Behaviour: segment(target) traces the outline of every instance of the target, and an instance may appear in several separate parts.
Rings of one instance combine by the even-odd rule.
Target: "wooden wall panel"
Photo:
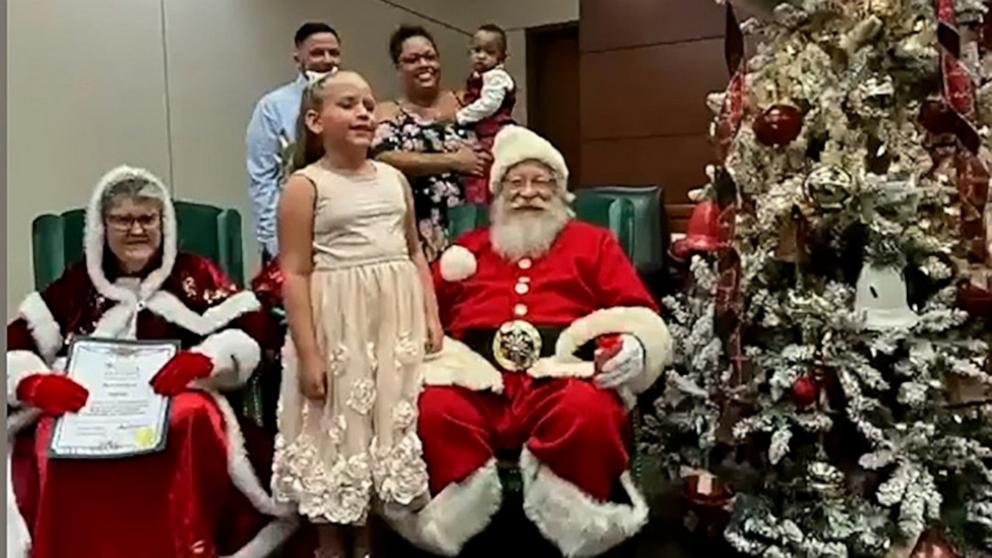
[[[669,226],[669,232],[673,234],[678,233],[685,234],[687,230],[689,220],[695,204],[689,203],[683,204],[666,204],[666,210]]]
[[[705,166],[714,160],[713,150],[705,133],[699,135],[599,141],[584,141],[582,147],[582,177],[584,185],[662,185],[666,192],[666,203],[687,203],[685,193],[706,183]]]
[[[529,126],[549,140],[561,151],[570,168],[570,185],[575,186],[581,184],[581,149],[582,135],[580,130],[581,116],[579,97],[576,92],[580,90],[580,64],[578,44],[578,29],[576,25],[570,24],[531,29],[527,33],[528,78],[527,82],[529,89],[528,100]]]
[[[581,133],[581,168],[583,185],[630,184],[658,184],[664,187],[672,231],[681,232],[692,208],[686,192],[705,183],[705,165],[714,161],[714,151],[707,138],[712,115],[706,105],[706,95],[724,88],[729,79],[723,58],[724,8],[709,0],[580,0],[581,83],[580,87]]]
[[[581,29],[580,44],[583,51],[598,51],[646,45],[719,37],[723,35],[724,29],[723,8],[711,0],[582,0],[580,4],[580,21]]]
[[[582,133],[584,140],[689,134],[696,134],[706,130],[712,115],[705,102],[707,93],[723,89],[727,82],[727,73],[723,59],[723,38],[658,45],[641,48],[583,54],[581,58],[581,89]]]

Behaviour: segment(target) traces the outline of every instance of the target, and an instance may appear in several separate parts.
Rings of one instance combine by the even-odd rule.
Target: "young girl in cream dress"
[[[274,496],[297,506],[300,514],[318,526],[320,557],[366,556],[368,552],[367,516],[374,497],[386,505],[417,506],[427,501],[428,477],[416,428],[417,404],[420,388],[419,365],[427,351],[439,350],[442,336],[431,277],[418,240],[409,185],[396,168],[366,158],[375,128],[375,101],[367,82],[356,73],[340,71],[328,76],[313,76],[303,96],[295,173],[286,181],[279,208],[279,237],[290,338],[285,349],[273,483]]]

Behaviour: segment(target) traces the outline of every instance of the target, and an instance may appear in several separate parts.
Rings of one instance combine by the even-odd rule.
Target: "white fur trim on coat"
[[[649,509],[643,497],[635,486],[628,472],[624,472],[620,479],[630,501],[631,505],[606,502],[598,502],[573,484],[559,477],[525,448],[522,453],[520,463],[524,486],[524,514],[536,525],[543,535],[555,544],[567,558],[597,556],[636,535],[647,522]]]
[[[202,314],[198,314],[186,306],[178,297],[166,291],[157,291],[144,304],[136,301],[123,301],[107,310],[100,319],[95,329],[94,336],[122,339],[133,339],[136,335],[136,315],[144,308],[172,323],[200,336],[212,334],[240,316],[260,309],[261,305],[254,293],[247,291],[240,292],[230,297],[218,305],[210,308]]]
[[[398,506],[386,506],[382,512],[386,520],[399,533],[412,543],[425,550],[443,556],[457,556],[468,541],[487,527],[502,504],[502,489],[494,458],[461,482],[448,485],[423,508],[415,513]]]
[[[6,353],[7,389],[7,401],[8,405],[20,407],[21,403],[17,398],[17,388],[20,382],[28,376],[39,373],[48,374],[53,372],[49,366],[36,353],[26,350],[14,350]]]
[[[7,417],[6,432],[8,440],[25,428],[34,424],[43,415],[39,409],[32,407],[27,407],[13,412]]]
[[[159,289],[171,273],[177,256],[177,226],[174,207],[170,193],[162,181],[145,169],[129,167],[125,165],[112,169],[101,178],[93,192],[85,215],[84,243],[85,257],[88,274],[97,292],[111,300],[136,302],[140,300],[146,300]],[[156,197],[162,201],[162,261],[160,267],[148,274],[142,282],[138,294],[129,289],[110,283],[103,270],[103,260],[106,244],[106,233],[100,205],[105,192],[115,185],[129,180],[139,180],[145,182],[156,190]]]
[[[210,377],[199,381],[201,386],[223,389],[235,389],[244,385],[258,366],[261,359],[261,349],[258,343],[241,329],[227,329],[208,337],[199,345],[190,350],[207,356],[213,362],[213,370]]]
[[[24,319],[40,354],[46,362],[52,362],[62,345],[63,339],[60,327],[40,293],[33,292],[24,299],[18,310],[18,316]]]
[[[502,375],[489,361],[460,341],[445,336],[442,351],[434,355],[427,355],[422,365],[423,379],[425,385],[438,386],[460,386],[475,391],[491,390],[496,393],[501,393],[503,389]]]
[[[454,245],[444,251],[439,262],[440,273],[443,279],[448,282],[458,282],[463,281],[474,275],[477,271],[478,262],[473,253],[464,247],[459,245]]]
[[[268,558],[290,538],[296,531],[299,525],[299,520],[294,516],[274,519],[258,532],[255,537],[235,553],[225,558]]]
[[[17,504],[12,481],[12,465],[8,449],[7,461],[6,496],[7,501],[6,512],[7,519],[6,536],[6,551],[5,555],[9,558],[28,558],[31,547],[31,537],[30,532]]]
[[[226,397],[214,391],[207,390],[219,409],[224,419],[227,440],[228,464],[229,474],[233,483],[246,497],[257,510],[263,514],[275,517],[288,517],[294,513],[292,509],[285,505],[277,503],[266,491],[257,477],[248,458],[244,445],[244,439],[237,418]]]
[[[594,367],[583,364],[574,354],[580,347],[602,335],[624,333],[635,335],[645,348],[645,371],[641,376],[631,381],[626,387],[635,395],[649,389],[673,360],[673,341],[664,320],[655,312],[646,307],[615,307],[597,311],[575,321],[561,333],[556,344],[555,356],[538,362],[531,371],[531,375],[538,377],[556,377],[560,376],[589,377],[594,373]]]
[[[512,125],[502,128],[495,138],[492,150],[493,156],[493,162],[490,175],[490,191],[497,193],[507,171],[514,166],[527,160],[536,160],[548,166],[555,176],[559,187],[563,190],[567,188],[569,172],[566,162],[563,156],[549,141],[530,130],[521,126]]]

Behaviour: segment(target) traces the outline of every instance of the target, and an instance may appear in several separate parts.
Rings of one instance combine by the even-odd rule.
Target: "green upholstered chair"
[[[448,227],[449,238],[453,241],[468,232],[488,225],[488,211],[485,205],[471,204],[466,204],[449,208],[447,214],[449,222]]]
[[[664,269],[664,257],[667,252],[668,236],[661,188],[656,186],[599,186],[583,188],[577,191],[574,206],[578,218],[611,229],[617,236],[625,250],[641,274],[646,276],[654,274]]]
[[[241,213],[233,209],[224,209],[209,205],[191,202],[175,201],[178,226],[179,250],[203,256],[215,261],[239,286],[244,284]],[[35,218],[32,224],[32,244],[35,286],[39,290],[43,289],[61,276],[66,269],[83,258],[83,234],[85,213],[84,209],[75,209],[59,214],[45,214]]]
[[[584,188],[577,191],[573,208],[578,219],[610,229],[615,234],[640,273],[646,277],[660,273],[664,268],[664,257],[667,252],[668,236],[661,188],[654,186],[604,186]],[[465,233],[488,224],[488,213],[484,206],[468,204],[448,209],[449,235],[453,240]]]

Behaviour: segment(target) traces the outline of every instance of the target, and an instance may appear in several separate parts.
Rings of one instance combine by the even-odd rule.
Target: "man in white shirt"
[[[296,126],[303,92],[307,82],[305,71],[328,72],[339,66],[341,57],[340,39],[336,31],[326,23],[309,22],[302,25],[294,36],[295,48],[293,55],[298,71],[297,79],[268,93],[258,101],[247,130],[247,167],[249,178],[249,187],[256,224],[256,237],[262,249],[263,261],[268,261],[277,256],[278,248],[276,233],[276,212],[281,187],[284,151],[296,138]]]

